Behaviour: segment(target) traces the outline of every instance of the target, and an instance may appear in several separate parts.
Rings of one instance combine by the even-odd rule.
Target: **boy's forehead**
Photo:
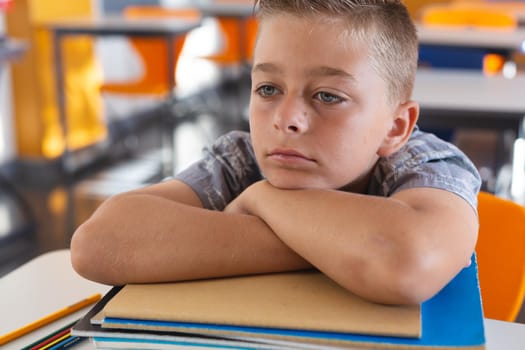
[[[368,52],[369,46],[368,42],[355,34],[348,25],[344,18],[330,17],[326,15],[318,16],[301,16],[284,13],[265,18],[260,22],[258,39],[256,49],[262,40],[264,42],[263,46],[273,47],[282,42],[289,44],[288,49],[304,46],[316,51],[325,49],[325,54],[330,55],[352,54]],[[279,54],[276,52],[266,52],[269,54]]]
[[[298,23],[302,23],[313,26],[313,28],[320,27],[324,27],[329,26],[335,24],[345,24],[349,19],[345,16],[340,15],[338,16],[334,16],[326,14],[298,14],[286,12],[277,12],[259,17],[258,20],[263,25],[268,22],[271,23],[279,20],[292,21]]]
[[[386,88],[384,80],[376,69],[370,56],[371,48],[365,40],[357,39],[347,35],[342,28],[345,24],[341,21],[321,22],[315,18],[308,18],[286,15],[288,16],[272,16],[261,23],[260,36],[255,49],[252,73],[261,77],[265,74],[269,74],[275,77],[301,79],[333,78],[337,81],[352,86],[367,86],[374,81],[376,89],[380,85]],[[327,26],[327,22],[333,24]],[[323,22],[323,26],[318,25]]]
[[[289,34],[293,34],[297,40],[310,37],[313,34],[318,33],[325,34],[326,40],[337,41],[338,45],[352,46],[353,45],[369,45],[365,37],[374,34],[369,30],[373,27],[361,28],[355,25],[351,19],[344,16],[332,16],[327,14],[309,15],[300,15],[283,12],[259,18],[259,36],[265,33],[264,28],[280,26],[283,29],[277,33],[268,30],[269,35],[279,36]]]

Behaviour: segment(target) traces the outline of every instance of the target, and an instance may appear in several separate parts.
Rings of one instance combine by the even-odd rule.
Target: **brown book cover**
[[[105,317],[128,319],[228,325],[239,326],[305,330],[414,338],[421,337],[421,309],[419,305],[411,306],[391,306],[378,304],[367,301],[349,292],[318,271],[307,271],[215,279],[173,283],[138,285],[127,285],[108,302],[104,309]]]

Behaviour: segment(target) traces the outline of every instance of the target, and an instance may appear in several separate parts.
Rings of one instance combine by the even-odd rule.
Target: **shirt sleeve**
[[[251,184],[262,179],[259,169],[256,162],[250,137],[247,132],[233,131],[220,137],[210,146],[203,150],[203,158],[193,164],[175,176],[175,179],[182,181],[192,188],[203,204],[206,209],[221,210]]]
[[[456,194],[466,200],[477,213],[477,198],[481,184],[481,179],[476,167],[463,152],[453,145],[440,139],[432,134],[415,129],[413,135],[404,147],[394,154],[386,158],[380,159],[373,175],[373,179],[371,183],[372,191],[385,196],[389,196],[402,190],[418,187],[429,187],[446,190]]]

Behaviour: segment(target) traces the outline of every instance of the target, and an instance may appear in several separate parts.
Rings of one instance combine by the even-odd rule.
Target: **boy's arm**
[[[465,200],[456,195],[443,190],[427,188],[416,188],[402,191],[387,198],[336,191],[318,190],[285,190],[276,188],[264,180],[251,186],[229,205],[225,211],[242,212],[262,218],[285,244],[344,287],[366,298],[380,302],[397,304],[422,302],[435,294],[469,262],[477,239],[478,222],[475,212]]]
[[[115,196],[104,202],[87,221],[76,230],[71,243],[72,262],[75,269],[86,278],[110,285],[169,281],[298,269],[310,267],[308,263],[285,245],[260,218],[254,216],[231,214],[203,209],[200,200],[188,186],[178,181],[170,181],[139,190]]]

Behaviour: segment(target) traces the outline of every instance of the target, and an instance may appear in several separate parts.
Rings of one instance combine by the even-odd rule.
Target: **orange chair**
[[[246,52],[245,57],[247,62],[251,62],[253,58],[253,53],[256,43],[257,36],[258,30],[258,22],[256,17],[250,17],[246,23]]]
[[[478,198],[478,207],[480,227],[478,241],[476,246],[479,274],[479,279],[485,317],[505,321],[515,321],[523,303],[525,295],[525,207],[513,202],[482,191]]]
[[[239,18],[226,16],[222,17],[216,17],[219,29],[223,42],[222,50],[215,54],[208,55],[202,58],[207,59],[220,65],[231,65],[240,63],[242,64],[250,62],[253,56],[253,50],[258,28],[257,18],[253,15],[245,18]],[[236,4],[243,4],[247,3],[252,4],[252,1],[244,0],[215,0],[214,3],[227,5]]]
[[[149,94],[162,96],[169,93],[169,87],[167,53],[166,41],[162,38],[151,38],[133,37],[130,40],[132,46],[140,57],[142,61],[144,69],[144,73],[137,81],[108,83],[103,84],[101,88],[101,92],[106,92],[126,94]],[[190,20],[198,20],[202,17],[198,10],[190,8],[168,9],[157,6],[128,6],[124,11],[124,16],[131,18],[161,18],[172,17]],[[175,67],[186,39],[186,35],[181,35],[174,42]]]
[[[422,23],[426,25],[451,26],[458,26],[482,28],[488,28],[509,29],[514,30],[518,25],[516,17],[506,11],[500,10],[496,8],[483,8],[477,3],[472,5],[464,4],[431,5],[425,8],[422,15]]]
[[[250,61],[252,57],[255,44],[255,39],[258,26],[257,19],[252,16],[244,19],[228,17],[218,17],[217,19],[219,28],[223,42],[223,49],[218,53],[205,56],[204,58],[221,65],[230,65],[240,63],[245,63]]]

